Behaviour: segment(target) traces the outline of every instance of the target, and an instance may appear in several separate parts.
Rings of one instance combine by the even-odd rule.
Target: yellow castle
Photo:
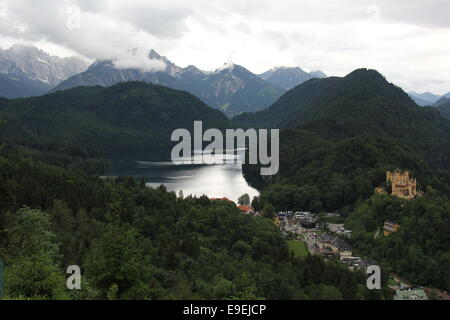
[[[391,194],[398,197],[408,199],[412,199],[423,194],[417,190],[417,180],[410,177],[410,172],[407,170],[401,170],[397,169],[395,170],[386,172],[386,182],[392,186]],[[382,194],[387,194],[386,189],[382,187],[378,187],[375,189],[375,193]]]

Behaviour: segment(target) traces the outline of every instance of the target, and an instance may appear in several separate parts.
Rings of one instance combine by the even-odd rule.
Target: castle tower
[[[417,181],[415,178],[413,179],[410,178],[410,173],[408,170],[402,171],[398,169],[392,171],[388,171],[386,174],[387,183],[391,183],[392,189],[392,194],[401,198],[410,199],[414,198],[417,194]]]

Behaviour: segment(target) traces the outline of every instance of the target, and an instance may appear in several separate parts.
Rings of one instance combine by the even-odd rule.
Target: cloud
[[[122,55],[118,58],[114,59],[113,62],[114,66],[118,69],[126,69],[130,68],[139,69],[145,72],[158,71],[162,71],[166,69],[166,64],[164,61],[156,59],[149,59],[148,52],[137,48],[128,52],[127,51],[127,55]]]
[[[214,70],[230,59],[254,72],[259,73],[278,65],[299,66],[306,70],[320,69],[331,75],[344,75],[356,68],[363,67],[376,68],[390,79],[407,90],[445,92],[450,90],[450,63],[447,56],[450,49],[450,20],[447,16],[450,11],[450,1],[444,0],[285,0],[281,1],[275,0],[127,0],[43,0],[39,1],[17,0],[0,0],[0,39],[13,39],[37,44],[46,43],[66,49],[92,59],[112,59],[118,67],[123,68],[134,66],[146,70],[162,68],[160,63],[146,59],[146,52],[153,48],[183,67],[192,64],[204,70]],[[126,53],[135,48],[141,49],[136,56]]]
[[[169,10],[159,10],[155,7],[150,7],[141,0],[141,7],[132,10],[132,5],[115,7],[113,1],[84,1],[70,1],[44,0],[32,5],[29,1],[15,0],[13,1],[3,1],[3,11],[5,18],[0,21],[0,32],[2,36],[10,37],[21,40],[35,42],[44,40],[70,49],[90,59],[104,60],[108,59],[114,60],[116,65],[122,68],[136,66],[144,70],[161,67],[161,62],[148,61],[144,52],[148,52],[152,48],[158,47],[158,43],[171,38],[179,36],[183,28],[182,15],[178,14],[168,15]],[[130,55],[126,52],[134,48],[142,48],[138,55]],[[152,1],[152,6],[158,5]]]

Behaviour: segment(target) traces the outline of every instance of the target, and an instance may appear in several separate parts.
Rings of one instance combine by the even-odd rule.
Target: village
[[[280,211],[275,214],[274,223],[279,226],[280,231],[286,240],[297,247],[302,246],[306,247],[306,254],[322,256],[326,260],[335,259],[352,270],[358,269],[366,271],[368,267],[377,263],[367,258],[354,255],[352,248],[346,241],[352,237],[352,230],[346,228],[344,223],[335,223],[343,220],[339,212],[314,213],[306,211]],[[417,190],[417,181],[410,177],[410,172],[397,169],[386,173],[386,186],[374,188],[375,194],[390,194],[405,199],[411,199],[422,196],[422,192]],[[428,296],[435,296],[439,299],[450,300],[450,296],[445,292],[429,288],[422,287],[407,283],[395,275],[390,275],[389,287],[395,291],[394,300],[428,300]],[[377,237],[381,235],[386,237],[400,230],[400,224],[390,221],[385,221],[375,235]],[[237,205],[243,214],[257,216],[261,216],[260,212],[255,211],[251,205]],[[225,198],[215,200],[229,200]]]
[[[276,218],[276,222],[280,227],[281,232],[286,239],[295,240],[304,242],[310,255],[319,255],[327,259],[336,259],[347,266],[351,269],[358,268],[365,268],[371,264],[369,261],[357,256],[353,256],[352,249],[345,239],[351,237],[352,231],[345,228],[343,224],[324,222],[318,222],[319,219],[318,214],[300,211],[301,212],[279,212]],[[333,212],[331,213],[326,213],[326,217],[340,217],[339,213]]]
[[[346,228],[343,223],[318,222],[324,219],[318,214],[302,211],[297,212],[287,211],[287,212],[277,212],[274,221],[279,227],[280,231],[287,241],[296,246],[299,245],[306,247],[306,254],[317,255],[322,257],[327,260],[333,259],[340,262],[352,271],[358,269],[366,272],[368,267],[372,265],[378,265],[377,262],[360,256],[354,255],[352,248],[346,240],[352,237],[352,231]],[[388,287],[395,291],[394,300],[428,300],[430,296],[434,299],[450,300],[450,296],[445,292],[408,283],[396,275],[390,274]],[[396,232],[400,229],[400,225],[386,220],[381,228],[383,236],[388,236],[392,233]],[[244,214],[248,214],[259,216],[260,212],[256,212],[249,206],[243,206],[239,205],[239,207]],[[325,213],[325,218],[341,217],[338,212]]]
[[[288,240],[304,243],[306,247],[308,254],[321,256],[326,259],[336,259],[347,266],[351,270],[358,268],[364,270],[375,262],[353,255],[351,246],[344,240],[351,237],[352,231],[345,228],[344,223],[338,223],[320,222],[319,214],[303,211],[294,212],[292,211],[282,211],[275,214],[274,223],[278,225],[283,236]],[[242,213],[247,215],[260,216],[261,214],[257,212],[249,205],[237,205]],[[338,212],[325,213],[325,218],[340,217]]]
[[[347,266],[352,270],[356,268],[365,269],[370,265],[376,264],[372,261],[353,255],[352,249],[346,240],[350,238],[352,234],[351,230],[345,228],[344,223],[319,222],[319,220],[327,220],[327,218],[339,218],[342,216],[337,212],[332,212],[319,214],[310,212],[302,211],[295,212],[291,211],[280,211],[275,214],[274,223],[278,225],[283,236],[288,240],[296,241],[304,243],[309,254],[321,256],[326,259],[336,259]],[[250,205],[237,205],[242,213],[247,215],[260,216],[261,214],[253,209]],[[384,236],[392,232],[396,232],[399,228],[397,224],[386,221],[384,227]]]

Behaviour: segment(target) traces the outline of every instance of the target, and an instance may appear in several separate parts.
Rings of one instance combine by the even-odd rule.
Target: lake
[[[241,164],[228,164],[202,165],[188,164],[176,165],[171,162],[170,157],[170,150],[156,150],[151,152],[147,152],[115,154],[109,156],[110,164],[105,176],[130,176],[138,178],[144,178],[148,186],[153,187],[157,187],[163,184],[169,191],[173,191],[177,193],[182,189],[184,196],[192,195],[197,196],[206,195],[211,198],[219,198],[226,197],[235,202],[243,194],[247,193],[252,197],[260,194],[257,190],[249,186],[243,177]],[[227,159],[232,158],[238,159],[238,156],[229,151],[226,155]],[[217,157],[209,154],[208,159]],[[202,156],[197,154],[194,157]]]

